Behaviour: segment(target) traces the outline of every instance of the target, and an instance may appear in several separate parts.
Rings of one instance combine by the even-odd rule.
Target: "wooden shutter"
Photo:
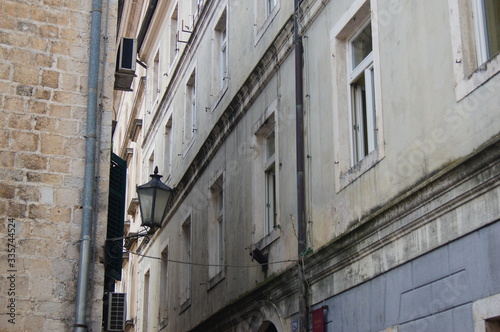
[[[112,153],[111,158],[108,208],[107,239],[124,237],[125,205],[126,179],[126,161],[117,156],[116,154]],[[106,246],[105,250],[106,256],[105,258],[106,276],[116,280],[121,280],[123,239],[122,240],[106,241]]]

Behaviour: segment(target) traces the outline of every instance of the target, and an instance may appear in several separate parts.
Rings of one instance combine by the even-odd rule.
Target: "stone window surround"
[[[278,119],[279,97],[272,101],[260,117],[252,126],[252,131],[254,134],[254,154],[254,164],[257,169],[255,173],[257,174],[258,178],[254,179],[256,183],[256,189],[253,194],[254,199],[260,203],[261,208],[253,209],[255,214],[253,218],[254,220],[255,232],[253,236],[252,243],[248,248],[257,248],[265,251],[269,250],[270,245],[279,239],[281,235],[280,222],[279,204],[276,204],[276,226],[269,233],[265,234],[264,230],[265,214],[264,202],[262,192],[265,188],[265,179],[264,175],[265,169],[264,160],[265,149],[264,145],[266,136],[270,131],[274,131],[275,135],[275,164],[279,165],[279,128]],[[276,201],[279,202],[279,166],[276,169]],[[256,141],[259,137],[263,142]],[[261,199],[255,199],[258,194]],[[272,128],[269,121],[272,120]]]
[[[493,319],[500,317],[500,294],[495,294],[495,295],[478,300],[473,302],[472,305],[474,328],[474,332],[481,332],[490,331],[487,328],[488,320]]]
[[[332,63],[333,76],[341,79],[333,79],[333,88],[332,99],[334,118],[334,124],[335,168],[336,184],[335,188],[338,193],[384,158],[385,154],[383,140],[382,109],[381,92],[375,92],[376,124],[378,146],[360,161],[352,165],[352,142],[346,145],[345,137],[350,137],[350,110],[344,111],[346,105],[351,104],[347,101],[349,93],[347,59],[346,59],[349,40],[367,19],[371,19],[372,23],[374,78],[375,90],[381,87],[380,78],[380,49],[378,37],[378,5],[376,0],[356,0],[338,21],[330,31],[330,43],[333,56]]]
[[[224,191],[225,187],[225,165],[222,165],[216,172],[213,177],[209,181],[209,191],[211,195],[210,198],[211,204],[216,204],[216,196],[219,188]],[[209,274],[208,291],[214,287],[225,278],[225,268],[221,267],[215,274]],[[210,215],[209,220],[217,222],[217,220],[213,220],[215,216]],[[223,208],[222,214],[224,214],[224,206]],[[215,214],[215,211],[209,212]],[[223,261],[225,262],[225,257],[223,257]],[[218,241],[215,241],[216,246]],[[223,201],[223,207],[225,204]],[[223,254],[224,256],[224,249]],[[224,195],[223,198],[224,201]],[[212,250],[209,251],[212,252]],[[217,263],[220,264],[220,262]]]
[[[272,11],[268,14],[266,8],[267,4],[267,0],[254,0],[254,46],[256,46],[265,33],[272,22],[276,16],[280,8],[280,0],[276,0],[276,3]]]
[[[499,72],[500,68],[500,54],[498,54],[482,64],[478,65],[476,45],[475,24],[472,13],[473,11],[473,2],[478,0],[448,0],[449,6],[451,36],[453,59],[452,58],[455,78],[455,90],[456,100],[460,101]]]

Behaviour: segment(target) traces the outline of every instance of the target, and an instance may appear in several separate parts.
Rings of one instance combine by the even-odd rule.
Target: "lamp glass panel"
[[[170,191],[162,189],[157,189],[155,207],[154,215],[154,219],[153,222],[159,225],[161,225],[163,214],[165,210],[167,203],[171,193]]]
[[[153,200],[154,196],[155,188],[147,188],[145,189],[140,189],[139,188],[138,193],[140,204],[143,223],[149,223],[153,221],[152,219],[151,221],[152,214]]]

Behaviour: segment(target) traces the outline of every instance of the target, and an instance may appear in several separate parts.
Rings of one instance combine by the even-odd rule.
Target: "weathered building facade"
[[[114,69],[117,1],[53,1],[5,0],[0,3],[0,131],[0,238],[3,246],[0,252],[0,331],[72,331],[74,323],[80,326],[77,330],[101,331],[102,322],[104,275],[104,245],[106,225],[110,166],[113,77]],[[81,269],[80,249],[82,241],[86,243],[89,264],[83,264],[83,284],[77,280]],[[84,215],[89,219],[90,235],[82,230]],[[89,107],[94,109],[94,127],[88,120]],[[89,158],[85,149],[92,145],[95,158]],[[76,304],[79,296],[84,306],[78,314]],[[91,31],[91,25],[95,26],[97,34]],[[91,77],[90,67],[96,68]],[[78,292],[81,287],[88,295]],[[95,176],[85,174],[91,170]],[[97,47],[91,47],[91,39]],[[84,188],[91,188],[86,194]]]
[[[485,0],[396,1],[388,0],[293,0],[145,1],[138,0],[124,3],[118,37],[137,38],[137,66],[130,90],[115,92],[116,128],[113,138],[114,152],[128,161],[127,218],[126,235],[142,232],[134,185],[145,183],[156,166],[174,193],[160,229],[148,238],[128,243],[123,278],[115,290],[128,293],[127,331],[307,331],[448,331],[481,331],[498,326],[500,264],[496,256],[500,249],[499,150],[500,109],[499,2]],[[309,316],[313,311],[325,320],[319,324]],[[296,162],[303,148],[304,171]],[[304,201],[298,193],[302,177]],[[303,115],[304,129],[296,120]]]

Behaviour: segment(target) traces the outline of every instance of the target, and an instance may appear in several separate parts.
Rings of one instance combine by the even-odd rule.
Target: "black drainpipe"
[[[303,256],[306,251],[307,246],[306,239],[307,225],[305,215],[305,181],[304,176],[305,172],[304,123],[303,98],[303,47],[302,38],[299,33],[298,16],[301,0],[294,0],[294,31],[295,65],[295,83],[296,105],[296,156],[297,178],[297,201],[298,245],[298,254],[299,258],[298,265],[298,288],[299,292],[298,296],[299,312],[299,332],[307,331],[309,325],[308,320],[308,291],[306,286],[303,268]]]

